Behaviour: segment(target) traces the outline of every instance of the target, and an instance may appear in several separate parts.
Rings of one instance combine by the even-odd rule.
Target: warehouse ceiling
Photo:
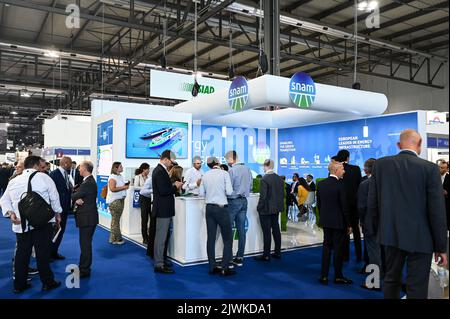
[[[195,1],[179,0],[28,0],[0,0],[0,122],[8,122],[8,136],[18,145],[42,144],[41,120],[58,110],[87,111],[93,97],[173,105],[179,101],[153,99],[149,95],[149,69],[161,67],[161,56],[165,53],[168,69],[191,73],[194,68],[194,33]],[[381,0],[358,3],[358,73],[380,78],[384,77],[443,89],[442,73],[447,62],[449,37],[449,1],[437,0]],[[354,0],[280,0],[280,75],[289,77],[297,71],[309,72],[317,82],[336,75],[351,76],[355,61],[355,42],[354,31],[355,11]],[[197,60],[198,70],[206,76],[227,78],[231,55],[236,74],[252,78],[258,76],[258,54],[264,21],[260,20],[262,4],[257,0],[197,0]],[[80,8],[80,23],[73,28],[66,24],[73,4]],[[379,12],[379,27],[368,28],[370,20]]]

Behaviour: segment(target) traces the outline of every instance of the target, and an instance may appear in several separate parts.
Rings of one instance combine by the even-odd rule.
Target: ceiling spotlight
[[[19,114],[15,111],[11,111],[10,114],[12,115],[16,115]]]
[[[191,93],[193,97],[196,97],[197,96],[199,92],[200,86],[197,81],[195,78],[193,86]]]
[[[367,8],[370,11],[375,10],[378,6],[378,1],[372,0],[374,1],[370,1]]]
[[[22,91],[21,93],[21,97],[25,97],[28,98],[32,96],[26,91]]]
[[[8,128],[11,124],[10,123],[6,123],[6,125]]]

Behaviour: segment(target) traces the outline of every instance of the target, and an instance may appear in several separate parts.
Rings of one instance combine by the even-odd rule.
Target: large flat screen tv
[[[126,158],[146,158],[153,159],[160,158],[161,153],[168,148],[176,154],[177,159],[184,159],[188,157],[188,123],[167,121],[135,119],[127,119],[126,124]]]

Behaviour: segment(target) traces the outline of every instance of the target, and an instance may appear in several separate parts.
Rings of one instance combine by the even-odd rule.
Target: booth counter
[[[205,201],[203,197],[194,196],[192,197],[175,197],[175,216],[173,219],[173,228],[169,246],[168,255],[173,259],[183,265],[205,261],[207,260],[206,241],[207,243],[207,234],[205,214]],[[245,254],[251,254],[263,252],[263,238],[258,214],[256,209],[259,198],[259,194],[251,194],[248,200],[246,231],[246,245]],[[123,235],[135,239],[141,242],[141,209],[133,207],[133,198],[135,195],[135,189],[131,186],[127,192],[127,196],[125,200],[124,209],[121,219],[121,230]],[[218,226],[216,249],[216,258],[221,258],[223,245]],[[104,213],[100,215],[100,224],[109,229],[111,221],[110,215]],[[233,253],[237,253],[237,235],[233,227],[233,232],[235,241],[233,245]]]

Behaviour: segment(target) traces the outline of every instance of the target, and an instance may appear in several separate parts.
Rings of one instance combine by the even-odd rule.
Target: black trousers
[[[219,226],[223,242],[222,269],[227,269],[232,259],[232,248],[233,242],[231,221],[229,216],[228,207],[221,207],[208,204],[206,206],[206,215],[207,237],[207,252],[210,272],[216,267],[215,250],[217,227]]]
[[[385,253],[386,271],[384,279],[384,298],[389,299],[400,299],[400,295],[402,282],[402,273],[406,261],[407,272],[406,289],[407,299],[427,299],[428,295],[428,288],[432,254],[420,253],[410,253],[393,247],[385,246]]]
[[[355,254],[358,261],[362,260],[362,247],[361,234],[359,224],[359,218],[357,217],[351,217],[350,220],[350,225],[352,229],[355,250]],[[346,235],[345,237],[344,250],[344,254],[343,259],[345,260],[349,260],[350,256],[350,235]]]
[[[80,273],[90,273],[91,269],[92,261],[92,243],[93,237],[96,227],[97,226],[88,226],[84,227],[79,227],[79,241],[81,253],[80,254],[80,258],[79,265]]]
[[[49,222],[45,227],[38,229],[34,229],[24,233],[16,233],[17,241],[17,248],[14,261],[15,276],[14,285],[15,289],[20,289],[24,288],[27,282],[29,264],[33,246],[35,248],[37,267],[39,271],[39,275],[43,284],[51,283],[54,279],[54,275],[50,267],[50,251],[53,229],[52,225]]]
[[[59,248],[63,238],[63,236],[65,232],[67,221],[69,213],[68,211],[63,211],[61,214],[61,224],[60,222],[61,231],[56,240],[55,243],[52,243],[52,247],[51,256],[56,256],[58,253]]]
[[[152,203],[151,198],[146,197],[141,195],[139,199],[140,200],[141,212],[141,231],[144,242],[148,243],[149,239],[149,229],[148,225],[151,214]]]
[[[365,268],[370,264],[368,252],[366,244],[366,240],[364,240],[363,245],[364,250],[363,254],[364,268]]]
[[[278,221],[278,214],[268,215],[263,215],[259,215],[262,230],[263,234],[264,248],[263,256],[270,257],[271,243],[272,234],[274,239],[275,245],[275,254],[281,254],[281,236],[280,227]]]
[[[342,278],[343,276],[342,270],[343,262],[343,247],[346,234],[346,230],[339,230],[335,229],[325,228],[323,230],[324,234],[323,247],[322,260],[321,277],[328,277],[331,254],[332,250],[334,250],[334,255],[333,262],[334,266],[335,278]]]
[[[156,228],[157,218],[151,215],[150,220],[149,233],[147,249],[146,255],[151,257],[152,259],[154,256],[154,246],[156,234]],[[164,259],[167,259],[167,254],[168,246],[170,238],[170,232],[168,232],[165,244],[164,251]]]

